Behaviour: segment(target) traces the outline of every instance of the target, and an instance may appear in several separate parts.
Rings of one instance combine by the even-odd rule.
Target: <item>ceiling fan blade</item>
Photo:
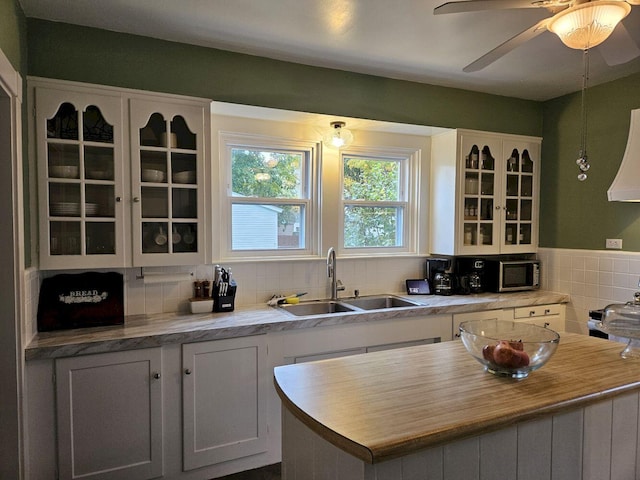
[[[640,56],[640,48],[621,22],[614,30],[608,39],[597,47],[599,51],[602,55],[607,65],[612,66],[623,64],[628,62]]]
[[[541,5],[535,5],[532,0],[464,0],[460,1],[451,1],[440,5],[434,9],[434,14],[437,15],[441,14],[458,13],[471,12],[487,10],[507,9],[530,8],[537,8]]]
[[[548,18],[542,20],[528,29],[514,36],[489,52],[465,67],[462,70],[467,73],[478,71],[486,67],[522,44],[534,38],[547,30],[547,24],[549,20]]]

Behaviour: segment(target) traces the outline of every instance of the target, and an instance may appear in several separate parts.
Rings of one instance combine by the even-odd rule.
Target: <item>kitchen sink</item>
[[[302,316],[334,313],[343,312],[351,312],[357,310],[357,307],[351,307],[342,303],[331,301],[313,301],[296,304],[283,304],[278,307],[289,313],[298,316]]]
[[[419,306],[420,304],[402,298],[389,295],[382,295],[380,296],[372,296],[349,299],[341,299],[342,302],[360,309],[369,310],[406,307],[415,306]]]
[[[374,295],[354,298],[342,298],[337,301],[329,300],[320,300],[303,302],[296,304],[283,304],[277,307],[295,316],[302,316],[328,314],[343,312],[348,312],[400,308],[404,307],[421,306],[422,304],[409,300],[391,295]]]

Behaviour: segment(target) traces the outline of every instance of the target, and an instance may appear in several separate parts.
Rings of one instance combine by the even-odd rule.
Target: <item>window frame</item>
[[[320,158],[320,147],[318,143],[309,141],[301,141],[265,135],[219,132],[220,152],[221,204],[220,235],[221,257],[232,260],[262,259],[285,259],[314,257],[318,252],[320,225],[320,188],[319,184]],[[232,187],[232,149],[242,148],[265,151],[301,153],[304,161],[301,167],[302,197],[294,199],[289,198],[249,197],[233,196]],[[303,227],[304,231],[304,244],[301,248],[283,249],[252,249],[232,250],[232,204],[257,205],[300,205],[304,207]]]
[[[420,159],[421,153],[419,149],[396,147],[356,147],[346,149],[340,152],[339,162],[340,176],[339,194],[340,200],[339,216],[340,220],[338,231],[340,248],[339,252],[342,256],[350,257],[416,253],[418,243],[419,184],[421,176],[421,163]],[[378,201],[344,200],[344,164],[345,158],[359,158],[377,160],[400,161],[399,199],[395,201]],[[345,247],[345,216],[344,212],[346,206],[370,206],[402,208],[402,227],[395,232],[402,237],[402,245],[390,247]]]

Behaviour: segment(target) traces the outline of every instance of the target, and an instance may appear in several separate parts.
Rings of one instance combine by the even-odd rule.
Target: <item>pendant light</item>
[[[587,178],[587,172],[590,167],[587,154],[587,114],[586,95],[588,86],[589,68],[589,58],[588,56],[589,50],[585,49],[583,53],[583,64],[584,68],[583,75],[583,81],[581,93],[581,132],[579,158],[576,161],[580,172],[577,177],[579,181],[585,181]]]
[[[351,131],[345,128],[346,123],[341,121],[335,121],[330,123],[330,130],[323,136],[323,140],[326,145],[339,149],[348,147],[353,142],[353,135]]]

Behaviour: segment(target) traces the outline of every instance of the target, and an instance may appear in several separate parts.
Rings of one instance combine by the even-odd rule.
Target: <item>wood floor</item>
[[[226,476],[216,479],[217,480],[281,480],[281,464],[279,463],[252,470],[243,472]]]

